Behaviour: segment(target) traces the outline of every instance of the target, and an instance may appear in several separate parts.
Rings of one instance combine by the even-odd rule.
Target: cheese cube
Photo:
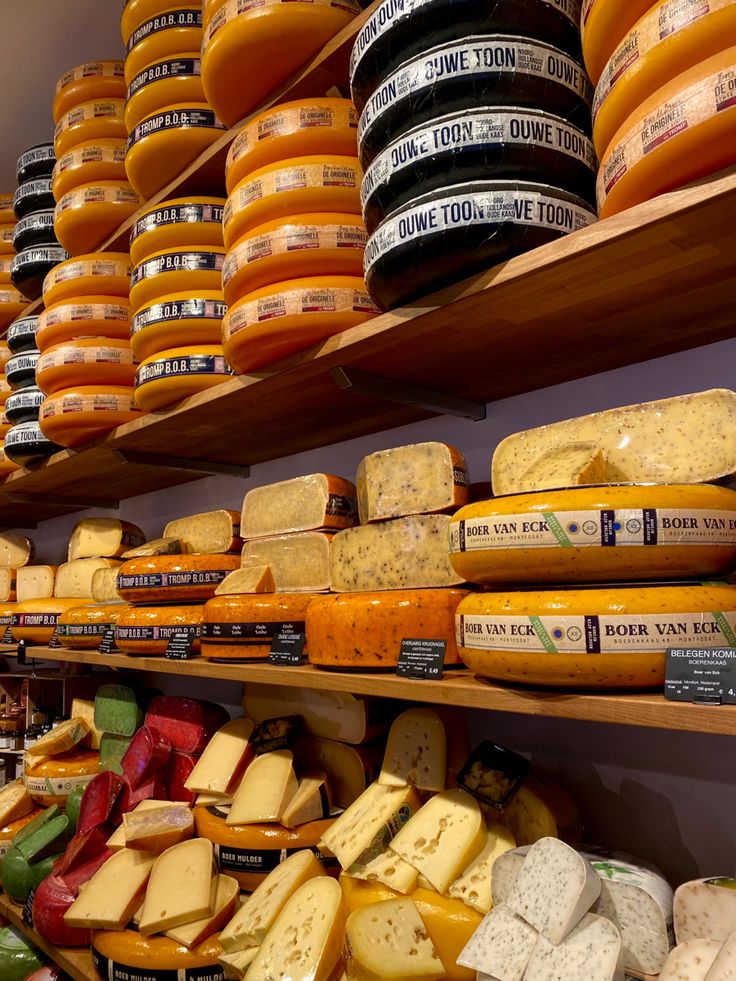
[[[289,535],[284,535],[250,541],[244,545],[241,556],[242,566],[267,565],[271,568],[276,592],[322,592],[330,589],[330,549],[333,536],[325,533],[313,531]]]
[[[70,561],[59,566],[55,582],[55,597],[60,598],[87,598],[92,596],[92,579],[96,570],[103,569],[113,569],[120,565],[119,561],[107,558],[83,558]]]
[[[387,702],[377,699],[369,699],[343,692],[320,691],[276,685],[249,684],[244,685],[243,708],[246,715],[257,723],[282,715],[301,715],[305,730],[313,735],[350,744],[360,744],[371,740],[384,733],[388,716]]]
[[[244,500],[241,522],[242,537],[247,540],[312,530],[338,530],[355,524],[357,517],[356,488],[348,481],[330,474],[317,473],[254,488],[247,493]]]
[[[217,886],[213,881],[213,851],[211,842],[201,838],[195,838],[172,846],[156,858],[152,869],[140,919],[139,931],[142,936],[149,936],[211,915]]]
[[[721,942],[710,940],[690,940],[674,948],[669,955],[659,976],[659,981],[705,981],[721,950],[722,946]]]
[[[553,488],[564,488],[579,485],[607,483],[605,459],[603,452],[594,442],[580,441],[561,445],[547,450],[525,471],[520,480],[521,485],[531,491]]]
[[[253,756],[250,740],[255,725],[250,719],[240,718],[228,722],[215,733],[207,744],[184,785],[189,790],[195,792],[206,792],[222,795],[227,795],[236,788]]]
[[[358,909],[351,913],[346,923],[344,954],[348,977],[353,981],[385,981],[390,978],[399,981],[438,981],[445,976],[444,967],[415,905],[410,898],[387,901]]]
[[[529,964],[538,936],[537,931],[505,905],[499,905],[488,913],[458,958],[458,964],[486,974],[501,981],[521,981]]]
[[[567,981],[624,981],[621,937],[617,928],[609,921],[601,917],[587,913],[576,925],[561,943],[555,945],[543,936],[539,936],[524,977],[524,981],[549,981],[553,978],[563,978]]]
[[[448,890],[448,895],[461,900],[467,905],[481,913],[488,913],[494,904],[492,897],[492,885],[496,860],[502,855],[515,847],[515,842],[511,833],[503,826],[498,823],[491,823],[487,829],[485,846],[456,880],[452,882]]]
[[[438,892],[445,893],[449,886],[468,865],[482,850],[486,843],[486,833],[485,822],[478,803],[468,794],[461,790],[447,790],[431,798],[391,841],[390,848],[423,875]]]
[[[118,565],[111,568],[98,568],[93,573],[91,583],[91,595],[95,603],[105,603],[122,602],[120,595],[117,590],[118,572]]]
[[[280,822],[286,808],[298,790],[298,782],[294,771],[292,753],[286,750],[279,750],[256,757],[248,767],[235,795],[230,811],[226,820],[226,825],[233,825],[257,823]]]
[[[574,849],[557,839],[545,838],[531,846],[507,900],[508,906],[529,923],[552,944],[560,944],[600,896],[601,886],[600,878],[590,864]]]
[[[444,726],[436,712],[428,708],[414,708],[406,711],[398,716],[391,726],[382,768],[379,777],[379,783],[389,786],[413,785],[422,790],[438,792],[444,790],[446,767],[446,740]]]
[[[30,565],[16,570],[16,583],[17,601],[22,602],[35,599],[47,599],[54,596],[54,589],[57,567],[46,565]]]
[[[171,521],[164,528],[163,537],[177,539],[182,542],[187,552],[206,554],[238,552],[242,545],[240,534],[240,516],[234,511],[222,509],[193,515]]]
[[[15,569],[26,566],[33,560],[34,544],[29,538],[12,532],[0,532],[0,567]]]
[[[684,883],[675,891],[673,910],[675,935],[678,944],[697,939],[705,939],[723,942],[732,932],[736,931],[736,879],[728,877],[705,878]]]
[[[311,821],[328,817],[332,808],[332,798],[328,780],[325,773],[306,773],[299,782],[298,790],[282,814],[281,823],[285,828],[293,828]]]
[[[0,602],[6,602],[15,601],[17,597],[16,589],[17,583],[17,571],[14,569],[0,567]]]
[[[373,858],[370,849],[363,863],[360,859],[347,870],[346,875],[368,882],[377,882],[402,894],[410,894],[417,888],[419,876],[416,870],[388,848]]]
[[[0,827],[4,827],[32,812],[34,805],[33,801],[25,786],[19,781],[15,781],[0,789]]]
[[[229,573],[217,587],[214,595],[228,595],[274,593],[275,589],[275,583],[270,566],[266,565],[255,565],[251,566],[244,566]]]
[[[66,926],[93,929],[123,930],[139,905],[156,858],[143,852],[123,848],[111,856],[89,881],[86,887],[63,916]]]
[[[147,539],[142,530],[131,523],[114,518],[98,517],[82,519],[76,523],[69,541],[68,550],[68,561],[97,557],[119,558],[128,549],[142,545]]]
[[[193,814],[189,807],[183,804],[176,807],[168,807],[129,812],[123,815],[123,825],[126,847],[145,851],[158,856],[167,849],[192,837],[194,828]]]
[[[212,913],[201,919],[167,930],[164,935],[189,948],[195,947],[216,932],[229,921],[235,912],[239,903],[240,889],[239,883],[230,876],[221,874],[216,876],[215,898]]]

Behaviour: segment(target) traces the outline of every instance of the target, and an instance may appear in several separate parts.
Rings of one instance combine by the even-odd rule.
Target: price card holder
[[[173,634],[168,643],[165,653],[165,659],[187,660],[200,656],[193,652],[192,648],[196,637],[190,633],[183,632]]]
[[[59,626],[55,627],[51,637],[48,642],[46,646],[51,649],[58,649],[62,646],[60,641],[58,637],[58,627]]]
[[[10,625],[7,625],[1,640],[0,643],[8,645],[11,645],[15,643],[12,633],[12,629]]]
[[[24,924],[32,928],[33,924],[32,912],[35,893],[35,889],[31,889],[27,895],[22,911],[22,920]]]
[[[665,697],[669,700],[717,705],[736,704],[736,648],[669,648],[666,657]]]
[[[105,629],[97,651],[101,654],[110,654],[117,649],[115,642],[115,627],[111,625]]]
[[[396,670],[397,676],[415,679],[434,680],[442,680],[447,641],[443,639],[420,639],[404,638],[401,643],[401,648]]]
[[[306,633],[279,633],[272,642],[268,659],[269,663],[284,666],[299,666],[305,661],[304,651],[306,643]]]

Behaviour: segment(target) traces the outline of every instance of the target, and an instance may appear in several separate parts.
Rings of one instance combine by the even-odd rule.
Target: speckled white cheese
[[[680,945],[672,950],[659,976],[659,981],[705,981],[708,974],[721,948],[721,944],[717,941],[699,940],[693,940]]]
[[[673,909],[675,934],[678,945],[696,939],[723,941],[736,929],[736,879],[724,877],[722,878],[705,878],[684,883],[675,892]]]
[[[483,973],[500,981],[522,981],[537,941],[538,932],[505,905],[498,905],[487,914],[456,960],[458,964]]]
[[[614,924],[602,917],[592,914],[585,914],[564,940],[557,946],[543,936],[539,936],[524,977],[524,981],[595,981],[624,981],[621,935]]]
[[[706,981],[733,981],[736,977],[736,932],[733,932],[723,944],[715,960],[706,977]]]

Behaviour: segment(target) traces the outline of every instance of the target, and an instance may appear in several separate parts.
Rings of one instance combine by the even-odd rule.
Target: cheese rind
[[[345,874],[368,882],[379,883],[399,893],[406,894],[413,893],[417,887],[419,875],[415,869],[388,848],[374,857],[368,852],[368,860],[364,862],[358,861],[345,871]]]
[[[216,932],[228,922],[237,908],[239,902],[240,890],[238,882],[230,876],[220,874],[216,876],[215,896],[212,913],[205,917],[170,929],[165,932],[165,936],[189,948],[195,947]]]
[[[288,828],[292,828],[313,821],[328,817],[332,808],[332,800],[330,787],[326,775],[322,773],[311,774],[307,773],[302,776],[299,782],[297,791],[283,812],[281,818],[281,823]]]
[[[8,568],[0,567],[0,602],[4,603],[16,600],[17,596],[16,585],[16,570]]]
[[[516,843],[510,831],[499,823],[493,823],[487,826],[485,846],[464,870],[462,874],[449,885],[448,896],[459,899],[471,908],[487,915],[493,906],[492,884],[494,875],[494,865],[498,858],[515,847]]]
[[[381,758],[381,750],[377,745],[359,746],[350,746],[333,739],[303,734],[293,749],[297,764],[306,769],[326,772],[332,786],[334,801],[337,806],[347,808],[362,794],[371,781],[376,778],[380,770]]]
[[[238,567],[239,560],[237,555],[224,555],[220,553],[201,554],[167,555],[130,559],[124,562],[118,571],[117,590],[121,598],[126,602],[138,604],[205,602],[213,596],[217,587],[231,571]]]
[[[197,514],[170,521],[164,528],[163,537],[179,539],[186,545],[188,550],[195,553],[226,553],[239,551],[242,545],[240,534],[240,519],[237,512],[229,510],[217,510]]]
[[[144,851],[158,856],[167,849],[191,838],[194,826],[192,812],[188,806],[180,804],[175,807],[151,809],[138,812],[135,811],[123,814],[123,825],[126,847]]]
[[[315,530],[336,531],[355,524],[357,508],[355,486],[345,479],[330,474],[318,473],[299,477],[252,489],[246,494],[243,505],[241,524],[243,538],[247,540],[291,533]]]
[[[330,552],[333,535],[321,532],[312,531],[257,539],[245,543],[241,555],[242,566],[270,565],[277,593],[320,592],[331,589],[330,570]]]
[[[718,878],[711,877],[686,882],[678,887],[674,895],[673,913],[675,934],[678,945],[691,940],[712,940],[722,942],[736,929],[736,879],[726,877]]]
[[[54,756],[68,752],[73,749],[86,738],[89,733],[89,726],[85,718],[74,718],[60,722],[45,735],[29,746],[26,752],[30,757],[47,757]]]
[[[388,786],[412,785],[421,790],[438,792],[445,790],[446,756],[446,740],[444,726],[436,712],[428,708],[416,708],[408,710],[397,717],[390,729],[383,763],[378,783]]]
[[[537,931],[524,920],[505,905],[500,905],[493,908],[485,917],[480,926],[459,956],[458,963],[482,973],[489,975],[498,981],[522,981],[531,958],[538,936]]]
[[[348,977],[353,981],[383,981],[388,978],[400,978],[404,981],[438,981],[445,976],[444,967],[413,901],[408,898],[393,900],[355,910],[348,918],[345,929],[344,955]]]
[[[67,926],[100,929],[122,930],[138,907],[155,861],[154,857],[139,851],[124,849],[113,854],[92,878],[63,917]]]
[[[27,790],[20,781],[14,781],[0,790],[0,828],[18,820],[33,811],[34,805],[33,801]]]
[[[147,538],[140,528],[128,522],[113,518],[86,518],[77,522],[70,537],[68,549],[68,560],[105,557],[118,559],[126,549],[142,545]]]
[[[621,935],[615,925],[602,917],[587,912],[560,944],[553,944],[544,936],[539,936],[524,977],[526,981],[546,981],[553,977],[564,978],[568,981],[624,981]]]
[[[264,593],[256,594],[238,593],[214,597],[204,605],[202,632],[202,651],[206,657],[219,659],[251,661],[268,659],[273,641],[280,633],[304,633],[306,612],[312,601],[313,593]],[[275,717],[284,714],[282,709],[277,707],[267,718]]]
[[[707,981],[711,970],[721,949],[721,943],[713,940],[691,940],[677,946],[671,951],[659,976],[659,981]]]
[[[232,825],[272,822],[280,822],[286,808],[296,794],[298,787],[297,779],[294,771],[292,754],[285,749],[259,755],[248,767],[235,795],[226,823]]]
[[[255,724],[249,719],[241,718],[230,721],[220,728],[210,739],[185,782],[185,788],[195,792],[206,792],[227,795],[235,789],[252,757],[253,751],[250,745],[250,740]]]
[[[56,598],[89,598],[92,593],[92,579],[95,572],[100,569],[112,569],[120,565],[119,561],[109,558],[93,558],[89,557],[71,560],[59,566],[56,576],[54,592]]]
[[[151,875],[144,902],[139,927],[142,936],[148,936],[211,915],[214,897],[213,880],[213,853],[211,843],[205,839],[196,838],[173,845],[156,858],[151,870]]]
[[[165,808],[176,808],[182,805],[178,802],[160,800],[149,798],[138,802],[132,810],[125,813],[134,814]],[[106,841],[106,847],[113,851],[118,851],[126,847],[124,825],[121,823]]]
[[[1,532],[0,537],[0,567],[5,568],[17,569],[27,565],[33,561],[34,545],[30,538],[11,532]]]
[[[121,602],[121,598],[118,592],[117,587],[118,565],[113,568],[102,568],[96,569],[93,573],[91,583],[91,593],[92,597],[96,603],[112,603]]]

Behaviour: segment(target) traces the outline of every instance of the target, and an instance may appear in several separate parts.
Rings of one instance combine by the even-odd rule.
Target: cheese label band
[[[148,20],[133,32],[128,41],[126,50],[127,54],[138,44],[149,36],[168,29],[185,28],[202,28],[202,12],[200,7],[199,9],[179,9],[166,12]]]
[[[225,357],[220,355],[194,355],[190,356],[182,356],[165,360],[160,359],[138,367],[136,377],[136,388],[149,382],[158,380],[163,377],[184,376],[200,374],[215,375],[229,375],[233,373],[227,364]]]
[[[103,636],[111,627],[115,627],[113,623],[100,623],[76,624],[58,624],[56,628],[56,635],[66,637],[97,636]]]
[[[339,164],[312,164],[288,166],[268,172],[255,179],[247,179],[235,189],[225,207],[223,220],[225,227],[233,217],[233,212],[243,208],[255,201],[276,194],[311,187],[334,187],[359,188],[361,180],[361,170],[357,160],[351,165]]]
[[[56,126],[54,134],[55,140],[71,126],[77,123],[94,119],[122,117],[121,101],[117,102],[100,102],[86,103],[69,111]]]
[[[132,351],[128,348],[101,347],[66,347],[56,352],[45,352],[40,359],[39,372],[44,371],[51,367],[73,364],[133,364]]]
[[[223,267],[223,285],[227,284],[238,271],[253,262],[277,254],[318,249],[364,249],[367,238],[366,229],[361,225],[349,225],[336,223],[329,225],[293,225],[249,238],[233,248],[228,254]]]
[[[174,587],[187,587],[197,585],[218,585],[233,570],[216,570],[194,571],[185,571],[165,573],[155,573],[132,575],[118,575],[116,587],[120,590],[127,590]]]
[[[732,546],[736,540],[736,517],[733,511],[662,509],[646,508],[619,510],[588,510],[529,513],[458,521],[450,526],[450,549],[454,552],[469,552],[477,550],[506,549],[510,547],[543,548],[558,546],[562,548],[584,547],[701,545]]]
[[[305,621],[279,622],[212,622],[204,621],[201,628],[201,637],[209,644],[215,644],[219,643],[229,646],[264,646],[271,643],[279,634],[290,635],[304,634],[306,630]]]
[[[279,292],[241,303],[230,311],[223,327],[223,336],[226,340],[255,323],[261,323],[284,317],[305,314],[333,313],[347,311],[366,313],[377,316],[382,312],[366,291],[347,288],[323,288],[301,289]]]
[[[45,437],[37,423],[30,422],[16,425],[5,436],[5,446],[6,450],[29,444],[33,446],[39,454],[55,452],[56,445]],[[31,613],[25,616],[33,616]],[[31,625],[30,621],[26,621]]]
[[[45,311],[44,316],[44,326],[55,326],[62,323],[73,323],[78,321],[98,319],[124,321],[129,320],[129,312],[127,307],[121,305],[105,304],[66,304],[62,307]]]
[[[137,205],[141,204],[141,198],[132,188],[124,185],[111,188],[97,185],[93,185],[88,187],[76,188],[64,195],[57,205],[55,211],[57,217],[70,209],[82,208],[88,205],[98,203],[128,204]]]
[[[215,35],[224,27],[239,16],[254,10],[262,11],[266,8],[272,8],[287,7],[296,3],[306,3],[317,7],[324,6],[334,9],[345,11],[354,15],[359,14],[361,9],[357,0],[226,0],[204,30],[203,52]]]
[[[388,848],[391,841],[415,814],[415,810],[407,804],[402,804],[391,816],[388,820],[375,834],[371,841],[357,859],[345,870],[348,875],[355,876],[360,876],[371,862],[383,854]]]
[[[31,776],[26,772],[23,778],[23,782],[30,793],[43,794],[51,796],[68,796],[75,788],[84,787],[93,779],[94,774],[54,778],[46,777],[37,777]]]
[[[116,625],[116,640],[121,641],[132,641],[171,640],[176,634],[190,634],[194,637],[200,637],[200,624],[175,624],[170,625],[128,626]]]
[[[107,147],[96,145],[77,147],[73,148],[58,161],[58,172],[63,173],[71,167],[83,165],[89,163],[98,163],[107,160],[114,163],[124,163],[125,157],[125,143],[121,140],[119,146]]]
[[[146,119],[137,125],[128,138],[127,147],[128,151],[141,140],[153,134],[166,130],[199,127],[204,128],[226,129],[225,125],[218,119],[213,111],[197,109],[171,109],[157,114]]]
[[[135,315],[132,320],[131,333],[135,334],[155,324],[185,319],[221,320],[227,312],[228,307],[225,301],[193,298],[179,301],[163,301],[151,305]]]
[[[458,614],[456,620],[458,645],[483,650],[519,651],[556,654],[643,653],[658,652],[673,646],[736,646],[736,610],[710,613],[681,613],[555,616],[479,615]]]
[[[225,977],[224,970],[218,963],[208,967],[169,969],[158,969],[151,966],[143,968],[133,967],[117,962],[102,955],[92,946],[91,951],[91,957],[96,976],[104,981],[224,981]]]
[[[97,62],[89,62],[69,70],[60,77],[56,85],[56,92],[60,91],[74,81],[95,77],[102,77],[123,78],[123,67],[121,62],[109,61],[99,61]]]
[[[661,909],[665,921],[671,928],[672,920],[672,892],[666,881],[655,869],[634,860],[630,856],[596,846],[587,845],[581,853],[589,861],[604,880],[636,886],[643,890],[655,900]]]
[[[18,172],[34,164],[55,161],[55,155],[53,145],[44,145],[29,150],[23,153],[19,158],[17,164]]]
[[[62,398],[56,393],[46,400],[42,409],[42,418],[47,419],[57,416],[63,416],[73,413],[103,411],[112,412],[137,411],[137,406],[133,398],[109,394],[110,395],[100,394],[87,396],[79,395],[66,395]]]
[[[348,104],[340,108],[329,105],[312,105],[308,104],[286,108],[277,107],[242,129],[231,146],[228,162],[228,168],[263,140],[312,129],[328,129],[333,126],[346,126],[357,131],[359,114],[353,106]]]
[[[19,269],[36,263],[53,264],[57,264],[69,258],[69,254],[62,248],[58,246],[51,246],[49,247],[30,248],[19,253],[12,259],[11,275]]]
[[[18,237],[30,230],[53,229],[54,221],[54,211],[43,211],[41,212],[35,212],[20,219],[11,231],[11,237]],[[5,233],[2,237],[5,238]]]
[[[26,182],[19,186],[14,195],[14,203],[17,207],[18,203],[23,201],[26,197],[39,195],[44,196],[52,195],[52,183],[50,178],[45,178]]]
[[[167,253],[146,261],[135,267],[131,275],[131,285],[133,286],[150,277],[176,271],[221,271],[224,264],[224,255],[220,253],[188,251]]]
[[[223,872],[231,871],[242,873],[267,873],[272,871],[295,852],[304,850],[304,848],[280,849],[242,849],[218,844],[214,845],[219,868]],[[339,865],[336,858],[321,852],[317,846],[304,846],[317,857],[325,871],[338,869]],[[225,816],[212,808],[207,808],[220,816]]]
[[[11,621],[11,627],[56,627],[61,613],[48,613],[38,612],[36,613],[13,613]]]
[[[162,207],[145,215],[135,223],[131,238],[134,239],[146,232],[162,225],[185,223],[198,223],[203,222],[221,224],[223,215],[223,206],[208,204],[186,204]]]
[[[136,92],[150,84],[166,78],[181,76],[199,76],[201,72],[201,64],[200,59],[169,59],[150,66],[135,77],[128,87],[127,96],[129,100]]]
[[[94,259],[96,260],[68,264],[59,269],[54,271],[53,282],[58,283],[86,276],[114,277],[119,276],[129,276],[131,272],[130,263],[115,262],[103,259]]]

